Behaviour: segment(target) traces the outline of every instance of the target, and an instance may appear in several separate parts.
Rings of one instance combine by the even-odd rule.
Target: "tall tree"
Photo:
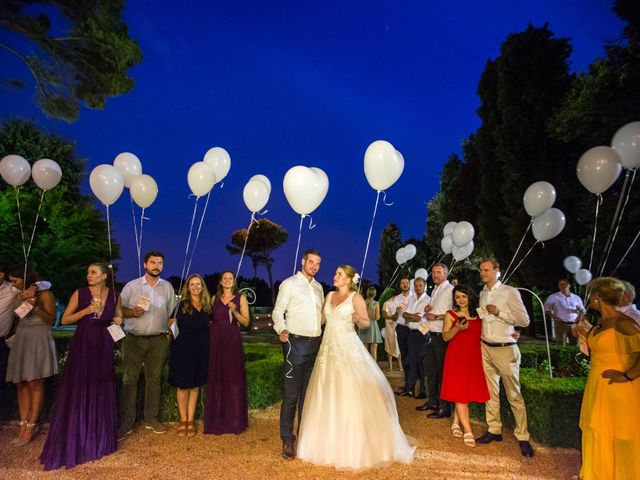
[[[129,92],[134,87],[134,80],[128,76],[127,71],[140,62],[142,55],[137,42],[129,37],[126,23],[121,19],[125,0],[3,0],[0,4],[0,27],[14,34],[15,42],[0,42],[0,47],[20,59],[34,78],[36,86],[35,100],[40,109],[50,116],[72,122],[78,119],[81,104],[94,109],[103,109],[107,98]],[[24,87],[25,82],[14,78],[7,82],[15,88]],[[29,48],[22,47],[26,38]],[[50,5],[56,7],[56,11],[52,13]]]
[[[243,247],[248,237],[245,253],[252,261],[254,268],[254,273],[258,265],[264,265],[267,271],[272,300],[275,304],[275,294],[273,282],[272,268],[274,261],[271,253],[286,242],[288,238],[288,232],[281,226],[267,219],[259,219],[257,225],[253,223],[250,227],[250,235],[248,229],[235,230],[231,235],[231,245],[227,245],[226,248],[232,255],[238,255],[242,253]]]
[[[85,284],[86,267],[90,261],[108,260],[107,226],[100,211],[96,209],[91,198],[80,194],[79,183],[83,173],[84,163],[76,154],[74,145],[61,137],[39,130],[34,124],[22,121],[14,120],[3,123],[0,128],[0,158],[10,154],[21,155],[31,163],[41,158],[51,158],[61,166],[63,175],[59,185],[45,194],[29,260],[29,264],[38,270],[42,276],[51,280],[57,297],[64,302],[76,288]],[[23,262],[23,256],[15,188],[0,181],[0,257],[3,261],[17,265]],[[18,189],[20,207],[26,240],[28,243],[35,219],[41,192],[33,182],[29,181]],[[118,244],[113,242],[114,259],[118,257]]]
[[[398,265],[396,261],[396,252],[402,245],[402,236],[399,227],[394,222],[390,222],[383,230],[381,234],[380,251],[378,262],[378,269],[379,283],[383,289],[389,284],[393,273]]]

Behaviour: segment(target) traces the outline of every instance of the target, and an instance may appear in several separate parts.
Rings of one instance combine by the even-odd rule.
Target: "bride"
[[[388,381],[355,332],[354,324],[367,329],[369,322],[365,301],[356,291],[355,270],[351,266],[343,265],[337,268],[334,278],[336,290],[327,294],[323,311],[323,318],[326,322],[325,332],[309,383],[301,420],[297,452],[299,458],[317,465],[329,465],[341,469],[356,470],[383,466],[396,461],[407,463],[412,461],[415,447],[410,446],[399,424],[394,395]]]

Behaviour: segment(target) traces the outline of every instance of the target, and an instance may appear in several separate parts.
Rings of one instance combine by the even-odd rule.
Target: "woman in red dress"
[[[482,358],[480,341],[482,328],[482,322],[477,313],[478,301],[476,293],[466,286],[458,285],[453,290],[453,297],[454,309],[448,311],[444,319],[443,334],[443,339],[449,343],[446,353],[445,359],[441,392],[441,399],[456,403],[453,422],[451,429],[455,437],[462,437],[466,446],[475,446],[475,442],[469,419],[469,413],[468,402],[485,403],[490,397],[486,382],[482,364]],[[459,424],[465,429],[463,434]]]

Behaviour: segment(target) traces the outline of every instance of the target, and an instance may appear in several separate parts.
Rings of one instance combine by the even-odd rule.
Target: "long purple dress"
[[[242,433],[248,426],[248,409],[246,376],[244,354],[241,335],[239,326],[234,317],[230,322],[229,308],[216,298],[213,308],[213,317],[209,332],[209,361],[204,419],[204,434]],[[239,312],[240,306],[240,295],[236,295],[232,300]]]
[[[46,470],[53,470],[64,466],[68,468],[90,461],[98,459],[117,450],[117,425],[116,382],[114,366],[114,342],[107,329],[113,318],[115,311],[114,295],[109,291],[103,312],[99,318],[93,318],[94,314],[87,315],[77,322],[77,329],[70,345],[62,382],[59,387],[48,434],[40,459]],[[89,288],[78,289],[78,311],[90,305],[92,298]]]

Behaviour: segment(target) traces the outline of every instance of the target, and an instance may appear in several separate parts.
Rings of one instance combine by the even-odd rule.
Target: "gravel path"
[[[405,433],[416,439],[418,446],[414,462],[410,465],[394,464],[387,468],[358,473],[340,472],[332,468],[318,467],[299,461],[285,461],[280,456],[281,445],[278,433],[279,405],[250,413],[250,427],[243,435],[205,436],[200,433],[194,438],[178,438],[173,424],[166,434],[158,435],[141,427],[123,441],[119,450],[108,457],[68,470],[61,469],[54,472],[43,472],[37,460],[44,442],[44,435],[39,435],[31,444],[20,448],[10,447],[8,443],[18,429],[13,425],[4,425],[0,431],[0,444],[3,448],[0,457],[0,478],[13,480],[46,478],[99,480],[116,478],[128,480],[185,478],[190,479],[327,479],[340,478],[363,479],[484,479],[575,479],[580,465],[580,453],[572,449],[550,448],[534,444],[536,455],[531,459],[521,457],[517,442],[511,434],[506,434],[503,442],[472,448],[464,446],[461,439],[454,439],[450,433],[448,420],[427,419],[424,414],[413,409],[422,402],[413,399],[396,397],[400,419]],[[388,374],[392,386],[397,387],[401,381],[398,372]],[[483,432],[483,426],[476,424],[474,430],[477,435]]]

